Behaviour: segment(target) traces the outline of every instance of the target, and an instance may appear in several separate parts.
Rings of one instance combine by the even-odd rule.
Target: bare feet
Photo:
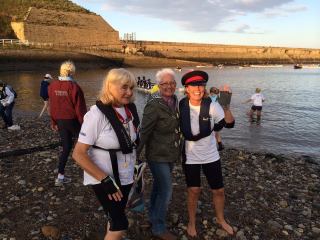
[[[223,229],[230,235],[233,235],[234,233],[233,228],[225,221],[220,221],[222,222],[217,221],[217,222],[221,227]]]
[[[197,237],[197,233],[196,229],[195,224],[188,223],[187,232],[190,237]]]

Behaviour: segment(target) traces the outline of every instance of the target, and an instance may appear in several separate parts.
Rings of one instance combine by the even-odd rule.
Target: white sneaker
[[[55,181],[55,186],[62,186],[64,184],[70,183],[71,182],[71,178],[65,177],[62,179],[56,178]]]
[[[9,130],[20,130],[21,129],[19,125],[13,125],[7,128]]]

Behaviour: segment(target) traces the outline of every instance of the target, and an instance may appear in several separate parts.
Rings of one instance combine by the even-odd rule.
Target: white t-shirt
[[[265,99],[263,95],[264,94],[258,93],[253,94],[251,97],[252,102],[253,100],[253,105],[256,106],[262,106],[262,103]]]
[[[120,145],[115,132],[106,116],[100,111],[96,105],[93,105],[84,117],[84,121],[82,125],[78,140],[79,142],[90,145],[95,145],[105,149],[120,149]],[[124,154],[120,151],[116,153],[117,155],[119,175],[121,185],[125,185],[133,183],[134,167],[136,160],[136,151],[135,148],[131,154]],[[113,176],[112,166],[109,152],[101,149],[94,148],[90,148],[88,153],[92,161],[103,171],[108,175]],[[100,184],[100,182],[85,171],[84,172],[84,185]],[[135,141],[137,136],[133,124],[132,119],[126,126],[130,132],[130,137],[133,143]],[[120,108],[115,108],[117,112],[122,115],[124,119],[127,119],[124,107]]]
[[[186,140],[186,164],[203,164],[213,162],[219,160],[220,158],[216,145],[216,141],[214,131],[210,135],[197,141],[190,141]],[[199,124],[200,106],[192,106],[189,101],[190,112],[191,130],[193,135],[197,135],[200,131]],[[224,112],[220,104],[216,102],[212,102],[210,105],[209,115],[211,116],[211,128],[214,128],[214,123],[218,123],[220,121],[224,118]]]

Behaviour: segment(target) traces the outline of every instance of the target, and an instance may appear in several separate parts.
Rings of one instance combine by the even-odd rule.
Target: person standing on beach
[[[78,136],[83,119],[84,116],[87,110],[84,95],[82,90],[73,77],[75,73],[75,64],[71,61],[66,61],[61,64],[59,78],[51,83],[48,90],[51,121],[51,127],[54,131],[58,131],[59,133],[62,145],[62,150],[59,157],[58,171],[58,175],[55,181],[55,186],[60,186],[71,181],[70,178],[65,177],[65,167],[71,150],[73,145],[73,138]]]
[[[262,105],[265,100],[265,98],[261,92],[261,90],[260,88],[256,88],[255,92],[256,93],[252,95],[250,99],[249,99],[242,103],[247,103],[251,102],[253,103],[250,110],[249,115],[250,118],[253,119],[253,115],[255,111],[257,111],[256,113],[257,117],[257,121],[260,121],[261,119]]]
[[[122,68],[110,70],[103,82],[99,95],[99,99],[93,107],[86,113],[79,137],[72,156],[84,171],[84,185],[91,185],[109,220],[105,240],[122,240],[128,227],[128,220],[125,213],[125,210],[130,190],[133,184],[134,170],[136,159],[136,146],[138,137],[137,130],[140,122],[135,104],[133,102],[133,95],[136,84],[134,75],[130,72]]]
[[[4,82],[0,80],[0,114],[5,123],[5,127],[9,130],[20,130],[20,126],[18,125],[13,125],[12,111],[15,104],[15,93],[12,87],[8,85]]]
[[[159,93],[151,95],[151,99],[147,103],[144,109],[140,132],[140,143],[137,149],[138,157],[145,145],[145,153],[148,165],[151,171],[153,178],[153,184],[150,197],[149,216],[153,235],[162,240],[174,240],[178,238],[166,228],[166,215],[168,210],[168,206],[172,196],[172,172],[175,162],[179,161],[181,152],[180,143],[181,137],[179,125],[179,114],[177,104],[177,98],[174,94],[176,89],[175,73],[172,69],[166,68],[157,72],[156,77],[157,84],[159,87]]]
[[[50,74],[46,74],[41,82],[40,87],[40,96],[43,100],[44,101],[44,105],[41,112],[40,113],[38,118],[41,118],[44,112],[45,111],[47,110],[49,115],[48,102],[49,97],[48,92],[48,88],[51,80],[53,79],[51,75]]]
[[[224,127],[233,129],[235,121],[229,107],[222,108],[217,102],[212,102],[209,98],[205,97],[205,87],[208,80],[208,74],[203,71],[191,71],[182,76],[181,82],[185,89],[187,97],[181,99],[179,103],[180,117],[180,127],[185,140],[182,156],[183,156],[183,165],[186,179],[187,189],[187,203],[189,219],[187,230],[188,235],[192,237],[197,237],[196,224],[196,213],[198,200],[201,192],[201,180],[200,176],[201,168],[205,176],[213,194],[212,202],[214,206],[218,223],[228,234],[233,235],[233,228],[227,223],[224,217],[224,206],[225,198],[220,156],[217,150],[215,136],[211,133],[214,131],[219,131]]]
[[[219,94],[219,89],[215,87],[211,87],[209,91],[211,100],[213,102],[218,102]],[[221,132],[215,132],[215,136],[218,146],[218,151],[222,151],[224,148],[224,147],[222,143],[222,139],[220,133]]]

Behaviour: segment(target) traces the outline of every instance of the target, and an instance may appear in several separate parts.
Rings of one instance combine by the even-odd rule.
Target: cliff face
[[[140,41],[133,43],[122,43],[129,48],[135,49],[144,53],[144,55],[180,59],[194,61],[201,61],[214,63],[231,64],[260,63],[298,63],[302,62],[307,63],[320,63],[320,49],[289,48],[283,47],[246,46],[227,45],[209,44],[184,43],[170,42]]]
[[[59,11],[44,9],[30,8],[23,22],[12,22],[11,25],[19,40],[40,43],[60,45],[88,45],[92,44],[99,45],[105,45],[119,42],[119,33],[114,29],[98,15],[81,13]]]
[[[10,21],[19,21],[17,22],[23,21],[25,16],[27,12],[30,7],[41,8],[58,11],[72,12],[83,13],[88,13],[93,14],[87,10],[68,0],[0,0],[0,38],[8,38],[6,39],[16,38],[14,33],[10,25]]]

